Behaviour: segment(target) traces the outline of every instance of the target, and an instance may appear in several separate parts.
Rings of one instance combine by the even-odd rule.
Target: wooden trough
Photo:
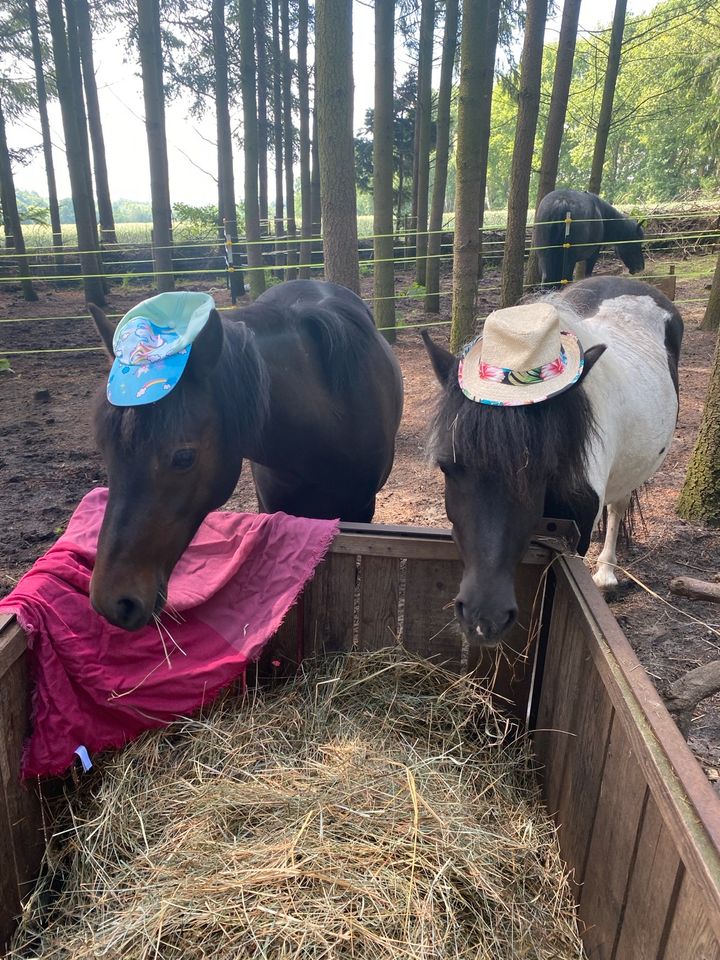
[[[580,559],[558,554],[558,535],[569,531],[560,522],[545,521],[518,574],[519,623],[510,636],[511,655],[494,683],[498,694],[512,699],[512,711],[531,726],[542,770],[546,804],[558,823],[561,852],[574,878],[587,955],[592,960],[720,960],[720,804]],[[455,547],[447,532],[421,528],[346,525],[263,659],[270,671],[291,669],[297,658],[345,648],[378,649],[400,637],[408,648],[462,670],[466,665],[448,607],[456,591],[461,569]],[[44,845],[40,804],[36,794],[18,784],[20,753],[28,722],[28,678],[23,633],[12,617],[0,620],[0,945],[10,937],[21,899],[36,874]]]

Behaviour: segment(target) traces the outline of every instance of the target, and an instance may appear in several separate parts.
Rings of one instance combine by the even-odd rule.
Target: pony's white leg
[[[597,567],[592,579],[601,590],[608,590],[616,587],[618,582],[615,570],[615,566],[617,562],[616,547],[620,525],[630,503],[630,497],[626,498],[607,505],[607,524],[604,545],[597,561]]]

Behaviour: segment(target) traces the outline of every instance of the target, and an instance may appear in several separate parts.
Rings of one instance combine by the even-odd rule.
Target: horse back
[[[558,296],[555,301],[562,311],[563,304],[573,309],[561,318],[578,335],[585,349],[593,344],[604,343],[608,348],[582,384],[590,400],[597,429],[597,439],[592,443],[590,474],[602,502],[609,502],[631,493],[652,475],[665,457],[673,436],[678,412],[678,363],[684,323],[674,304],[652,285],[622,277],[597,277],[578,282]]]

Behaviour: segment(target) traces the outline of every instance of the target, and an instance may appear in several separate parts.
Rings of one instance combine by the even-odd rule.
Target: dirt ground
[[[92,425],[94,398],[103,385],[108,362],[102,352],[27,353],[10,356],[12,372],[0,373],[0,595],[7,593],[36,558],[50,546],[62,530],[78,501],[91,487],[105,482],[104,470],[94,444]],[[687,670],[720,656],[720,606],[672,597],[667,590],[670,579],[682,574],[710,580],[720,578],[720,532],[681,521],[675,514],[675,504],[695,438],[707,386],[714,336],[697,330],[704,306],[701,302],[679,303],[686,325],[681,372],[681,411],[674,441],[665,463],[640,497],[644,516],[633,545],[621,547],[618,559],[644,587],[625,577],[611,605],[639,658],[660,689]],[[436,388],[417,330],[402,330],[395,348],[405,376],[406,399],[393,472],[379,498],[375,521],[446,526],[440,473],[425,458],[425,432]],[[30,305],[6,286],[0,293],[0,350],[59,350],[70,347],[96,348],[99,340],[90,321],[85,319],[82,296],[75,284],[72,289],[56,290],[39,286],[40,302]],[[720,766],[720,696],[702,704],[693,722],[690,744],[713,781]],[[441,317],[423,314],[421,301],[399,300],[399,314],[406,325],[448,319],[449,299],[446,295]],[[107,312],[119,315],[153,291],[138,286],[113,290]],[[257,509],[248,470],[244,472],[229,508]],[[498,274],[490,269],[484,279],[480,307],[482,315],[497,305]],[[707,296],[706,279],[679,283],[678,300],[697,300]],[[217,304],[230,304],[227,290],[214,288]],[[448,326],[437,326],[433,336],[446,344]],[[409,289],[410,278],[397,277],[397,292]],[[619,273],[619,265],[609,262],[601,271]],[[365,295],[371,296],[370,279],[364,279]],[[31,322],[1,322],[20,318],[33,318]]]

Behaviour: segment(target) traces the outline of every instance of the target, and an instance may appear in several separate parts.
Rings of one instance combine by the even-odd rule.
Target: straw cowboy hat
[[[482,334],[465,347],[459,364],[458,379],[463,393],[475,402],[493,405],[510,406],[539,403],[566,390],[580,378],[584,366],[583,349],[575,334],[561,330],[559,312],[547,301],[496,310],[487,317]]]

